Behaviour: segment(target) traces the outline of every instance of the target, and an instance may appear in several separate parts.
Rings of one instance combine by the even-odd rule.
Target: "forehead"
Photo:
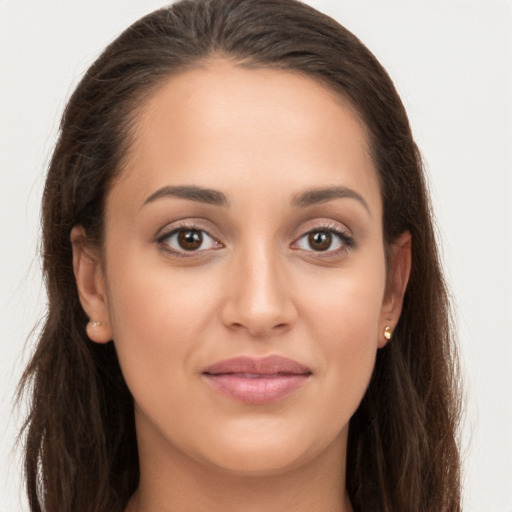
[[[139,113],[132,136],[132,142],[119,185],[138,203],[161,186],[192,184],[236,193],[240,191],[275,195],[276,190],[287,190],[292,194],[308,187],[340,185],[358,189],[380,208],[380,195],[376,173],[369,153],[368,142],[364,125],[344,98],[326,86],[311,78],[294,72],[269,69],[250,69],[239,67],[227,61],[218,60],[169,78],[150,98]]]

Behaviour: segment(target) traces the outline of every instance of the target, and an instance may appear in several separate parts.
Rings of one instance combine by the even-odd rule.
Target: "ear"
[[[411,234],[407,231],[399,236],[391,245],[390,250],[388,276],[386,291],[381,312],[381,322],[378,343],[379,349],[386,345],[390,337],[386,338],[385,333],[386,326],[391,329],[390,334],[398,322],[401,313],[405,291],[408,283],[411,267]]]
[[[88,244],[86,233],[82,226],[74,226],[71,232],[71,239],[73,254],[73,268],[80,301],[83,309],[91,321],[87,325],[87,334],[92,341],[99,343],[106,343],[112,339],[112,334],[109,320],[109,316],[104,275],[100,257],[99,251]]]

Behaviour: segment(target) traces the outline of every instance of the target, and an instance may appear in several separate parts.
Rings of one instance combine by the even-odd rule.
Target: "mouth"
[[[246,357],[240,357],[218,362],[204,370],[203,375],[212,386],[216,390],[229,398],[249,404],[263,404],[280,400],[302,387],[312,373],[308,367],[290,359],[279,356],[270,356],[260,359]]]

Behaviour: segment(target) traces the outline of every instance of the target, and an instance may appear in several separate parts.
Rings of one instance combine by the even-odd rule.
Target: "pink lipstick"
[[[309,368],[293,360],[280,356],[275,355],[259,359],[248,357],[238,357],[215,363],[204,370],[203,374],[214,388],[226,396],[249,404],[262,404],[272,402],[283,398],[301,387],[311,374]]]

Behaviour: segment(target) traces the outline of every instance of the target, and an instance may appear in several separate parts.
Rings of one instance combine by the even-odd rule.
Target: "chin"
[[[304,453],[299,453],[295,450],[289,450],[281,448],[280,450],[265,448],[264,450],[259,444],[254,447],[246,447],[238,450],[232,446],[220,453],[211,455],[208,462],[213,465],[219,470],[228,474],[251,477],[259,476],[263,477],[276,475],[291,471],[300,466],[304,459],[306,458]]]
[[[209,450],[205,449],[199,455],[203,462],[214,466],[221,471],[242,476],[271,476],[291,471],[312,461],[323,453],[329,444],[345,441],[343,434],[330,441],[320,440],[316,436],[299,428],[294,429],[289,426],[267,424],[265,428],[258,428],[253,425],[241,431],[235,432],[231,429],[223,429],[223,435],[219,438],[214,439],[210,438],[207,443]],[[215,450],[211,450],[213,446]]]

